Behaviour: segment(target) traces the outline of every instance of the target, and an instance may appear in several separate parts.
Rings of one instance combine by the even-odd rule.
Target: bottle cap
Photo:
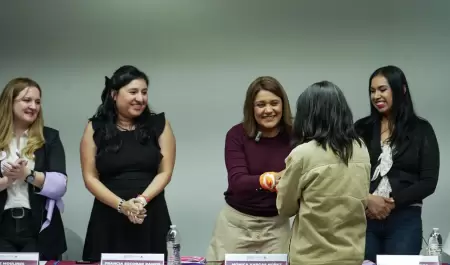
[[[170,228],[174,229],[175,227],[176,229],[176,225],[172,224],[171,226],[170,224]]]
[[[434,231],[439,231],[439,228],[433,228]]]

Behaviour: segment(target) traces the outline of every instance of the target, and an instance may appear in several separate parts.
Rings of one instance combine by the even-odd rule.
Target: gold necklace
[[[133,130],[135,126],[133,124],[131,127],[127,128],[125,128],[118,124],[116,124],[117,127],[123,131],[132,131]]]

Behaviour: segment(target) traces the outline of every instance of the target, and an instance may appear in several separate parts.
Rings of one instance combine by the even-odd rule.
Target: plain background
[[[450,230],[448,200],[450,144],[446,137],[449,129],[448,109],[450,74],[450,1],[388,0],[369,1],[357,0],[274,1],[254,0],[222,0],[82,1],[12,1],[0,0],[0,83],[5,84],[14,77],[25,76],[35,79],[43,88],[43,105],[46,124],[59,130],[66,150],[69,187],[65,198],[66,208],[63,217],[69,235],[69,259],[81,258],[81,249],[92,205],[93,198],[84,186],[80,170],[79,153],[79,142],[88,118],[93,114],[99,103],[105,75],[110,76],[121,65],[132,64],[147,72],[150,78],[149,102],[155,112],[165,112],[172,125],[177,141],[177,161],[173,179],[166,192],[171,216],[181,231],[183,239],[182,255],[205,255],[217,214],[224,204],[223,195],[227,182],[223,158],[225,134],[229,128],[241,120],[245,92],[250,82],[260,75],[270,75],[278,78],[287,91],[294,111],[297,97],[310,84],[327,78],[342,88],[353,110],[356,120],[369,112],[368,89],[368,78],[376,68],[390,64],[400,66],[406,73],[417,112],[431,122],[438,137],[441,153],[440,180],[435,194],[426,200],[423,211],[424,235],[427,239],[432,227],[440,227],[444,238]]]

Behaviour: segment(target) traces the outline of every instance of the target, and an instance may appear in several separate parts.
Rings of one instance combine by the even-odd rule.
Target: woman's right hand
[[[374,219],[382,220],[386,218],[390,213],[391,211],[395,206],[394,202],[392,198],[385,198],[380,196],[369,194],[368,201],[367,214],[369,218]]]
[[[1,161],[1,171],[3,176],[7,176],[10,177],[11,173],[17,172],[20,167],[18,164],[5,161]]]
[[[135,198],[129,200],[122,203],[122,213],[124,213],[132,223],[137,224],[142,224],[144,219],[146,216],[146,210],[142,204]]]
[[[4,175],[3,177],[0,177],[0,191],[2,191],[6,189],[12,184],[13,180],[8,177]]]
[[[134,203],[134,199],[129,199],[131,200],[125,201],[123,202],[121,206],[121,212],[126,215],[128,216],[132,215],[136,215],[139,214],[139,207]]]

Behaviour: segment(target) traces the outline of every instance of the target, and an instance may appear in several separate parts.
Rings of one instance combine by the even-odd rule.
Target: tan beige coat
[[[361,265],[364,259],[366,224],[365,210],[369,193],[370,171],[371,167],[369,155],[366,146],[354,143],[353,156],[350,160],[348,167],[330,150],[324,150],[314,141],[295,147],[286,160],[286,170],[278,185],[277,207],[280,215],[287,216],[295,216],[289,249],[290,265]]]

